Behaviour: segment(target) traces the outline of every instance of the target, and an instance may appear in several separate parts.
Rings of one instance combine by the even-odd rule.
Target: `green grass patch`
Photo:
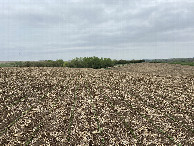
[[[1,62],[0,67],[14,67],[14,64],[12,63],[2,63]]]
[[[194,66],[194,62],[171,62],[168,64],[176,64],[185,65]]]

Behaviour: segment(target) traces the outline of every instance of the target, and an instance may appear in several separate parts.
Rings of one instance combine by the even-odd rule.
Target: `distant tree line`
[[[13,66],[16,67],[63,67],[64,61],[61,59],[55,61],[51,60],[39,61],[21,61],[13,63]]]
[[[16,67],[62,67],[79,68],[92,68],[96,69],[103,68],[112,67],[115,65],[127,64],[134,63],[141,63],[146,61],[144,60],[113,60],[109,58],[100,58],[93,56],[95,57],[85,57],[75,58],[69,61],[64,61],[61,59],[55,61],[51,60],[37,61],[20,61],[12,63],[11,62],[11,66]]]
[[[124,64],[137,63],[141,63],[146,61],[144,60],[115,60],[115,64]]]
[[[97,69],[102,68],[113,67],[114,65],[121,64],[139,63],[145,62],[145,60],[129,60],[131,61],[127,60],[112,60],[109,58],[100,58],[93,56],[95,57],[86,57],[76,58],[70,61],[64,63],[64,66],[74,68],[92,68]]]
[[[194,62],[194,58],[172,58],[170,59],[153,59],[148,61],[148,62],[153,63],[174,63],[179,62],[183,63],[183,62],[187,63],[190,62]]]

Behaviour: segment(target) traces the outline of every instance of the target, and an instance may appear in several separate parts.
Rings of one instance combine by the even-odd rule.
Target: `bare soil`
[[[0,68],[0,145],[180,145],[193,145],[194,139],[194,67],[168,64],[160,64],[143,63],[139,64],[133,64],[120,67],[115,67],[108,70],[56,68]]]

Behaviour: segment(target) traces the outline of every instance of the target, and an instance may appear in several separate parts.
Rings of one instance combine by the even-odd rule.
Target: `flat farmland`
[[[194,145],[194,67],[168,64],[159,64],[141,63],[112,68],[106,70],[102,69],[79,69],[42,67],[38,68],[34,67],[26,68],[0,68],[0,145],[97,145],[190,145]]]

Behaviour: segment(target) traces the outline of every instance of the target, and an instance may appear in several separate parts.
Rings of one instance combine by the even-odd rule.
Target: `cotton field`
[[[194,67],[177,65],[141,63],[107,69],[93,69],[47,68],[38,68],[34,67],[28,68],[0,68],[0,145],[75,145],[106,145],[104,146],[113,145],[194,145]]]

